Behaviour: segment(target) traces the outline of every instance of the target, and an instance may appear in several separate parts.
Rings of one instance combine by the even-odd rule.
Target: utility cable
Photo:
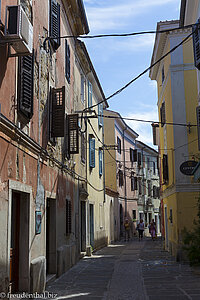
[[[139,119],[127,117],[118,117],[105,115],[101,115],[97,114],[96,116],[86,116],[83,118],[89,119],[98,118],[99,116],[104,118],[117,119],[133,121],[141,122],[146,123],[151,123],[151,124],[153,123],[162,125],[163,124],[170,125],[185,126],[190,127],[199,126],[196,124],[189,124],[179,123],[169,122],[165,122],[149,120]],[[101,103],[96,104],[98,105]]]
[[[152,69],[152,68],[166,57],[173,52],[186,41],[194,34],[194,31],[192,31],[189,35],[178,44],[169,51],[159,59],[155,62],[152,64],[141,73],[130,81],[125,85],[121,88],[109,96],[98,103],[91,106],[83,110],[85,111],[85,112],[92,109],[93,108],[99,105],[99,104],[104,103],[107,101],[120,93],[130,85],[142,76],[147,72]]]
[[[123,33],[115,34],[116,33],[108,34],[89,35],[68,35],[52,37],[46,37],[46,39],[43,35],[43,38],[45,38],[44,45],[48,40],[72,38],[91,39],[95,38],[114,37],[126,37],[140,35],[149,34],[166,33],[179,30],[187,29],[192,27],[198,24],[190,24],[188,25],[175,28],[168,29],[162,30],[157,30],[143,31],[127,33]]]

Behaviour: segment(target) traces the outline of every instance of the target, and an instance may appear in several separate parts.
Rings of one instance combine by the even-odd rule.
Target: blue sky
[[[126,33],[142,31],[155,30],[158,21],[162,21],[179,19],[181,0],[87,0],[83,0],[87,16],[90,29],[90,35],[99,34],[122,33]],[[121,37],[101,38],[88,40],[84,40],[95,69],[100,81],[106,97],[110,95],[120,88],[143,71],[150,65],[155,36],[154,34],[150,34],[131,37]],[[156,82],[149,80],[149,74],[147,73],[139,79],[120,94],[109,100],[109,109],[117,111],[124,117],[128,117],[147,120],[157,120],[157,95]],[[134,129],[139,135],[138,139],[152,147],[152,132],[150,124],[130,121],[126,121],[128,125]]]

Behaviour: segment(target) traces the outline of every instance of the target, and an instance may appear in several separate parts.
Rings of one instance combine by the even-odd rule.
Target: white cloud
[[[138,121],[131,121],[125,120],[126,123],[135,131],[139,134],[138,140],[139,140],[151,146],[152,148],[153,139],[152,134],[152,130],[151,123],[142,122]],[[153,107],[148,105],[144,105],[144,108],[145,106],[147,110],[149,106],[149,110],[147,111],[142,112],[130,113],[126,115],[127,118],[131,118],[141,120],[153,121],[157,121],[158,120],[157,107],[155,106]]]
[[[115,30],[125,26],[129,23],[129,18],[134,17],[132,16],[143,15],[150,10],[149,9],[160,6],[164,6],[166,4],[177,2],[177,7],[181,0],[146,0],[128,1],[124,4],[117,5],[113,2],[112,6],[104,6],[100,4],[93,0],[85,0],[85,3],[89,5],[86,10],[88,17],[90,28],[93,32],[96,31],[100,32],[106,30]]]

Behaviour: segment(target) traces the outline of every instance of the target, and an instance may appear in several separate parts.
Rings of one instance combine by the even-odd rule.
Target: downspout
[[[106,202],[105,189],[105,160],[104,145],[104,122],[102,127],[103,141],[103,182],[104,196],[104,204]]]
[[[40,121],[40,111],[41,93],[41,51],[42,43],[40,35],[39,36],[39,62],[38,79],[38,143],[40,146],[40,136],[41,132]],[[36,201],[36,210],[39,209],[40,209],[40,173],[40,154],[38,154],[37,167],[37,184]]]
[[[123,152],[124,168],[124,190],[125,206],[125,219],[127,216],[127,194],[126,179],[125,164],[125,142],[124,135],[125,137],[124,133],[127,129],[127,126],[124,130],[123,128]]]

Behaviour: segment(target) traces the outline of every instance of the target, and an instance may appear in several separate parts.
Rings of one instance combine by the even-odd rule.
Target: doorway
[[[86,203],[83,201],[81,201],[81,250],[82,252],[86,251]]]
[[[93,248],[94,246],[94,208],[93,204],[91,204],[89,205],[90,211],[90,244]]]
[[[168,248],[168,218],[167,211],[167,207],[165,207],[165,243],[167,250]]]
[[[121,203],[120,205],[120,237],[123,237],[123,231],[124,227],[123,226],[124,221],[123,218],[124,220],[123,215],[123,208]]]
[[[11,293],[21,291],[28,291],[29,289],[29,237],[29,202],[30,204],[29,194],[15,191],[12,191],[11,210],[11,229],[10,264],[10,287]]]
[[[56,274],[56,264],[57,266],[56,259],[56,200],[51,198],[47,198],[46,215],[46,270],[47,274]]]

